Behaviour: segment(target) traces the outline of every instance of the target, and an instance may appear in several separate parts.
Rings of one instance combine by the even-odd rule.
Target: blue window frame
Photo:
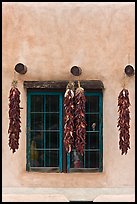
[[[27,128],[27,169],[30,170],[43,170],[54,169],[59,171],[60,173],[62,170],[62,97],[62,93],[46,92],[28,92],[28,110],[27,119],[28,123]]]
[[[103,147],[102,124],[103,124],[102,119],[103,108],[102,101],[102,92],[85,92],[86,98],[86,120],[87,124],[86,135],[86,142],[84,152],[84,156],[82,157],[76,153],[75,148],[71,153],[66,154],[63,147],[63,102],[64,92],[53,92],[37,91],[29,90],[27,94],[27,170],[38,171],[51,171],[62,172],[64,168],[64,165],[67,172],[80,171],[102,171],[103,167]],[[64,156],[66,161],[65,164],[63,163]]]

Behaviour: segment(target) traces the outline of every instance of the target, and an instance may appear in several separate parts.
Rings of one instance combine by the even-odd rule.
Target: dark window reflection
[[[31,130],[43,130],[44,128],[44,114],[42,113],[31,113]]]
[[[86,133],[86,140],[85,149],[98,149],[99,147],[99,133],[97,132],[90,132]]]
[[[91,112],[89,113],[95,112],[99,112],[99,97],[97,96],[86,96],[86,105],[85,109],[86,107],[86,112]]]
[[[86,159],[85,166],[87,168],[99,168],[99,152],[97,151],[85,151],[85,161]]]
[[[32,95],[31,97],[30,124],[30,163],[31,167],[58,167],[59,165],[59,95]]]
[[[59,96],[53,96],[50,95],[46,96],[46,112],[59,112]]]
[[[57,113],[47,113],[46,116],[46,130],[59,130],[59,114]]]
[[[35,148],[38,148],[36,149],[40,148],[44,148],[44,132],[31,132],[31,144],[34,140],[35,144]]]
[[[57,132],[46,132],[46,148],[59,148],[59,133]]]
[[[47,150],[45,151],[46,159],[46,167],[55,167],[59,166],[59,151],[57,150]]]
[[[43,111],[44,107],[43,109],[44,100],[44,96],[39,95],[35,96],[37,95],[33,96],[31,96],[31,112],[43,112]]]

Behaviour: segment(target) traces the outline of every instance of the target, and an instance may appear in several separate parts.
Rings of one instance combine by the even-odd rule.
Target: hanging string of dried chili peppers
[[[72,148],[74,145],[74,84],[73,82],[69,82],[66,88],[66,91],[64,97],[64,138],[63,140],[66,151],[67,152],[71,152]]]
[[[17,87],[17,81],[13,80],[12,84],[12,88],[10,89],[9,98],[9,120],[10,120],[8,132],[9,136],[9,146],[11,150],[12,148],[13,153],[16,152],[16,151],[19,147],[19,135],[21,131],[21,129],[20,122],[21,124],[20,117],[20,92]]]
[[[129,108],[130,104],[129,97],[129,91],[127,89],[123,88],[118,97],[118,113],[119,111],[118,123],[117,127],[119,127],[120,134],[119,135],[119,147],[122,152],[122,156],[125,152],[126,155],[129,148],[130,150],[130,136],[129,132],[130,124],[129,126],[130,118],[129,112],[130,114]]]
[[[75,132],[76,136],[75,143],[76,151],[82,155],[83,157],[84,149],[85,141],[86,129],[85,112],[85,105],[86,99],[84,93],[84,89],[80,86],[80,82],[78,80],[78,88],[76,89],[75,96]]]

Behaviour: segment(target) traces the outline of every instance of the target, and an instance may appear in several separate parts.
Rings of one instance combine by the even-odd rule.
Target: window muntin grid
[[[29,92],[28,95],[28,128],[27,134],[28,132],[27,149],[27,165],[28,169],[41,168],[45,169],[49,167],[59,169],[59,171],[62,171],[62,93],[49,93],[43,92],[45,93],[35,92]]]
[[[63,93],[44,92],[30,92],[28,95],[28,142],[27,165],[31,168],[39,167],[48,168],[57,167],[61,173],[62,170],[62,160],[63,154],[62,149],[63,121],[63,111],[62,107],[63,103]],[[85,149],[83,157],[76,155],[75,149],[72,150],[71,154],[67,154],[67,171],[85,169],[93,170],[98,171],[102,171],[103,144],[102,137],[102,93],[100,92],[98,93],[86,92],[86,100],[87,98],[86,107],[86,119],[87,123],[86,132],[86,142]],[[33,148],[34,154],[32,154],[31,145],[33,139],[37,145],[32,144]],[[93,123],[97,123],[94,129],[92,126]],[[34,159],[39,161],[39,163],[33,161]],[[75,159],[79,161],[74,163]]]

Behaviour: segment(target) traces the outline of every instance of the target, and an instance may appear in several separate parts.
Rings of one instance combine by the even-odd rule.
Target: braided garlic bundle
[[[80,83],[78,80],[78,88],[76,89],[75,96],[75,126],[76,130],[75,128],[76,136],[75,143],[76,151],[82,155],[83,155],[84,151],[85,140],[86,130],[85,112],[85,105],[86,99],[84,94],[84,90],[81,86],[80,88]]]
[[[15,81],[13,81],[12,84],[12,88],[10,89],[9,100],[10,101],[9,106],[9,118],[10,120],[8,132],[9,136],[9,146],[11,150],[12,148],[13,154],[19,147],[19,135],[21,131],[20,126],[21,128],[20,123],[21,123],[20,118],[20,92],[16,86],[17,82]]]
[[[74,145],[74,90],[73,92],[74,88],[74,84],[75,83],[71,82],[67,85],[66,91],[64,97],[64,140],[63,138],[65,148],[66,150],[66,152],[71,152],[72,148]]]
[[[119,147],[122,152],[122,156],[125,152],[126,155],[129,148],[130,150],[130,140],[129,142],[130,137],[129,130],[130,126],[129,124],[130,120],[130,116],[129,113],[130,113],[129,109],[130,103],[129,98],[129,94],[128,90],[124,88],[120,93],[118,97],[118,106],[119,106],[118,110],[119,114],[118,123],[117,127],[119,127],[120,134],[119,135],[120,140],[119,143]]]

